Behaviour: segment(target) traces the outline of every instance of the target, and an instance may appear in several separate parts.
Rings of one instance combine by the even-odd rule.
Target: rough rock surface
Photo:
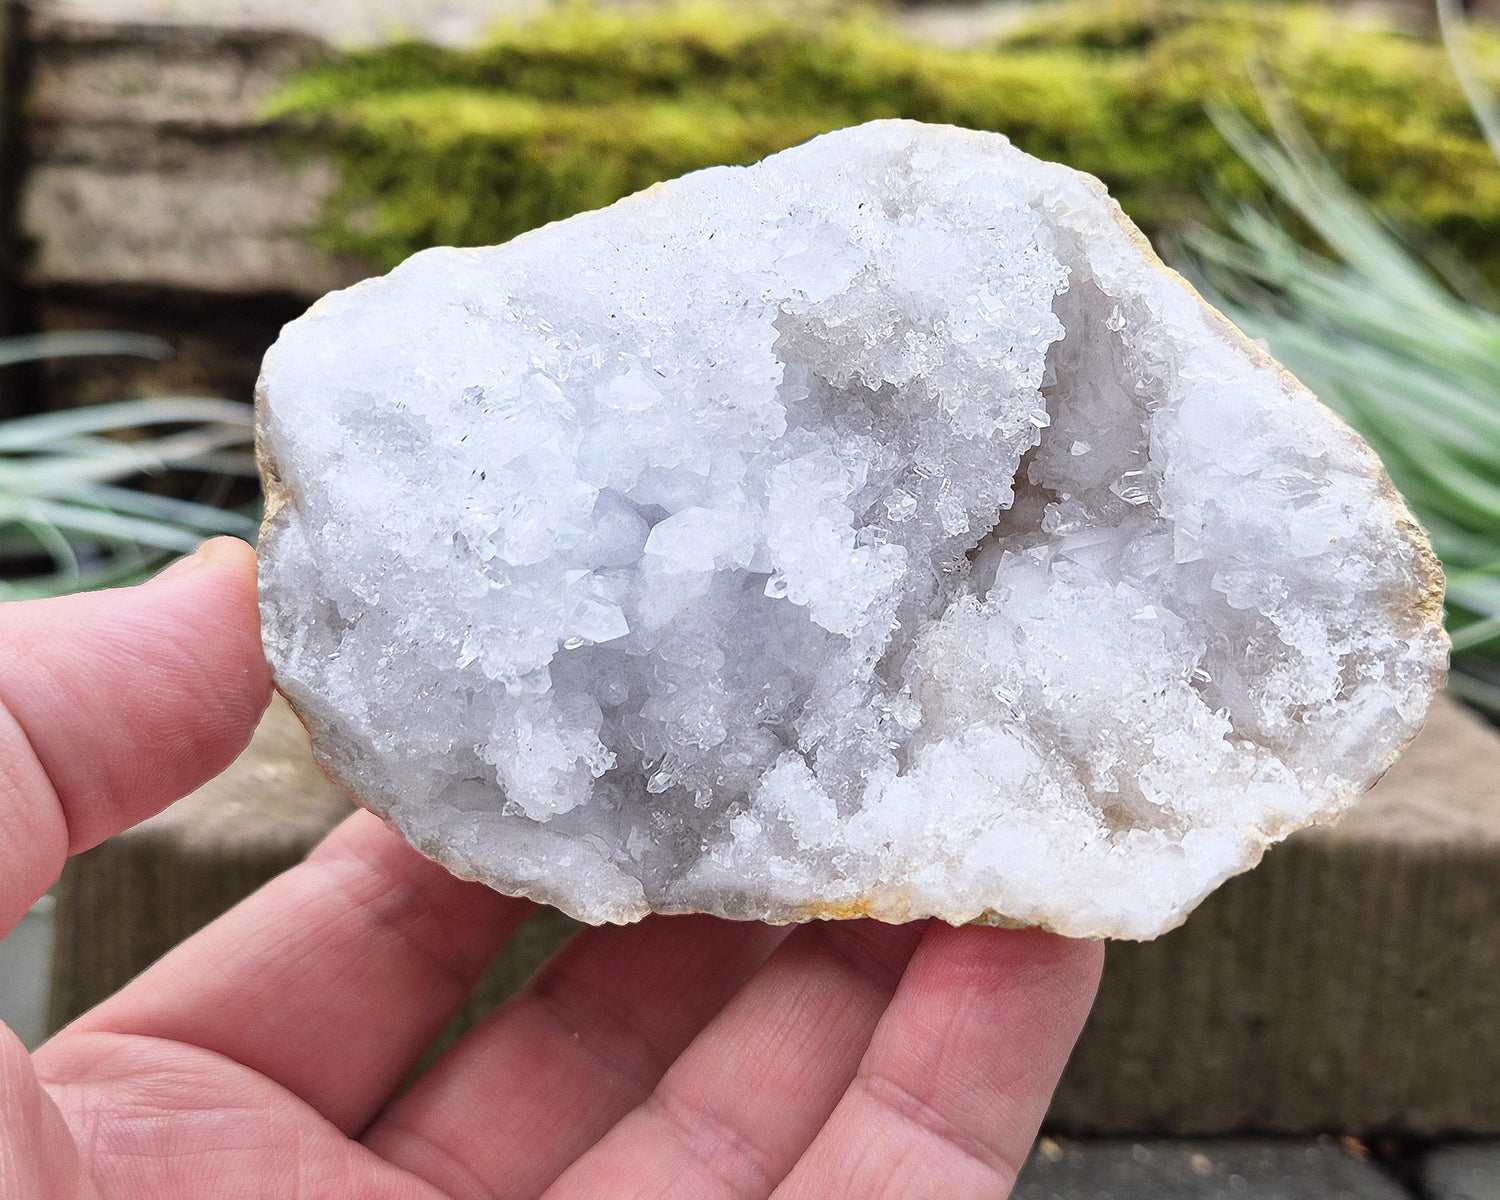
[[[1075,936],[1153,937],[1292,828],[1337,816],[1387,767],[1418,727],[1445,665],[1438,566],[1371,451],[1165,269],[1092,178],[1027,157],[996,135],[885,121],[823,137],[750,167],[702,171],[491,249],[424,251],[384,277],[331,295],[287,328],[266,359],[259,398],[268,505],[261,580],[266,645],[280,685],[310,725],[327,770],[450,869],[600,923],[683,909],[776,920],[855,915],[1038,924]]]

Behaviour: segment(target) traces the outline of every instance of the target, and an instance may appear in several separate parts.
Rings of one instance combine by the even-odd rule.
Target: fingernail
[[[155,575],[148,582],[152,584],[183,575],[198,568],[206,561],[205,542],[196,549],[193,553],[177,559]]]

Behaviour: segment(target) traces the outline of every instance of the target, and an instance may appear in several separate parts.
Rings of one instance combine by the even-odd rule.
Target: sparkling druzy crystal
[[[684,909],[779,921],[855,915],[1041,925],[1068,934],[1148,938],[1176,924],[1210,890],[1297,826],[1336,817],[1386,768],[1417,729],[1445,667],[1440,574],[1426,542],[1366,445],[1162,266],[1094,179],[1022,154],[997,135],[881,121],[828,135],[749,167],[708,169],[490,249],[430,249],[383,277],[328,297],[287,328],[266,359],[258,406],[268,506],[260,566],[265,642],[279,684],[310,726],[325,769],[420,848],[454,871],[601,923]]]

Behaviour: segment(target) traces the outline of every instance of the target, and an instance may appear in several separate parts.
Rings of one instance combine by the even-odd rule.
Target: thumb
[[[141,586],[51,599],[0,604],[0,860],[8,864],[0,879],[0,932],[8,930],[56,877],[66,858],[151,815],[221,771],[245,747],[269,698],[269,675],[260,646],[253,551],[242,542],[221,537]]]

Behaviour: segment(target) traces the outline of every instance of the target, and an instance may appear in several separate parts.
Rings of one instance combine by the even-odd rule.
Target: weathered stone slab
[[[1058,1142],[1043,1138],[1019,1179],[1012,1200],[1409,1200],[1409,1193],[1381,1168],[1355,1156],[1331,1140],[1308,1143],[1247,1141],[1205,1142]]]
[[[26,278],[33,287],[133,287],[227,294],[290,292],[308,300],[364,277],[366,266],[322,253],[306,236],[335,180],[327,159],[297,151],[262,115],[267,101],[292,73],[340,50],[411,35],[442,44],[472,43],[500,18],[539,12],[549,0],[313,0],[194,0],[38,0],[31,26],[30,162],[19,222],[35,247]]]
[[[1500,1142],[1445,1146],[1428,1154],[1423,1162],[1420,1173],[1422,1188],[1428,1200],[1500,1200]]]
[[[363,269],[318,252],[305,237],[334,181],[330,163],[317,157],[297,157],[258,117],[267,98],[288,74],[327,53],[325,45],[307,36],[290,32],[150,24],[105,24],[58,18],[46,9],[34,24],[29,172],[19,219],[36,246],[28,277],[35,286],[128,286],[223,293],[292,292],[308,297],[361,278]]]
[[[23,41],[30,79],[24,142],[28,171],[16,202],[16,220],[29,249],[22,267],[0,254],[0,319],[28,326],[148,329],[153,313],[165,312],[164,331],[180,353],[171,365],[124,359],[107,362],[107,399],[133,394],[198,393],[249,397],[261,356],[278,328],[317,296],[367,275],[366,265],[323,252],[307,237],[335,180],[331,163],[261,119],[267,100],[291,74],[341,49],[406,35],[452,45],[471,41],[498,18],[542,8],[547,0],[276,0],[37,0]],[[82,384],[67,365],[46,372],[50,405],[79,403],[101,388],[100,363],[91,359],[93,374]],[[253,330],[253,354],[236,354],[246,328]],[[28,308],[19,318],[6,287],[23,297]],[[227,302],[244,308],[244,320],[222,311]]]
[[[211,30],[293,30],[342,46],[358,46],[383,41],[401,33],[414,33],[439,44],[471,43],[502,16],[527,14],[545,7],[549,0],[48,0],[42,7],[52,18],[143,26],[191,23]]]
[[[147,142],[121,130],[108,153],[127,155],[133,142],[143,151],[117,172],[110,172],[107,156],[77,157],[67,134],[38,136],[36,163],[25,194],[23,218],[29,230],[45,230],[32,270],[51,285],[100,286],[121,284],[218,292],[288,290],[309,295],[356,281],[362,274],[309,247],[304,236],[333,177],[329,163],[315,159],[292,165],[270,143],[247,136],[228,143],[202,144],[189,137],[163,135]]]
[[[328,56],[329,46],[294,23],[265,22],[231,26],[210,23],[197,17],[149,19],[138,5],[44,3],[38,6],[30,36],[36,57],[30,91],[36,119],[55,124],[165,126],[203,130],[225,130],[258,122],[264,104],[290,73]]]

